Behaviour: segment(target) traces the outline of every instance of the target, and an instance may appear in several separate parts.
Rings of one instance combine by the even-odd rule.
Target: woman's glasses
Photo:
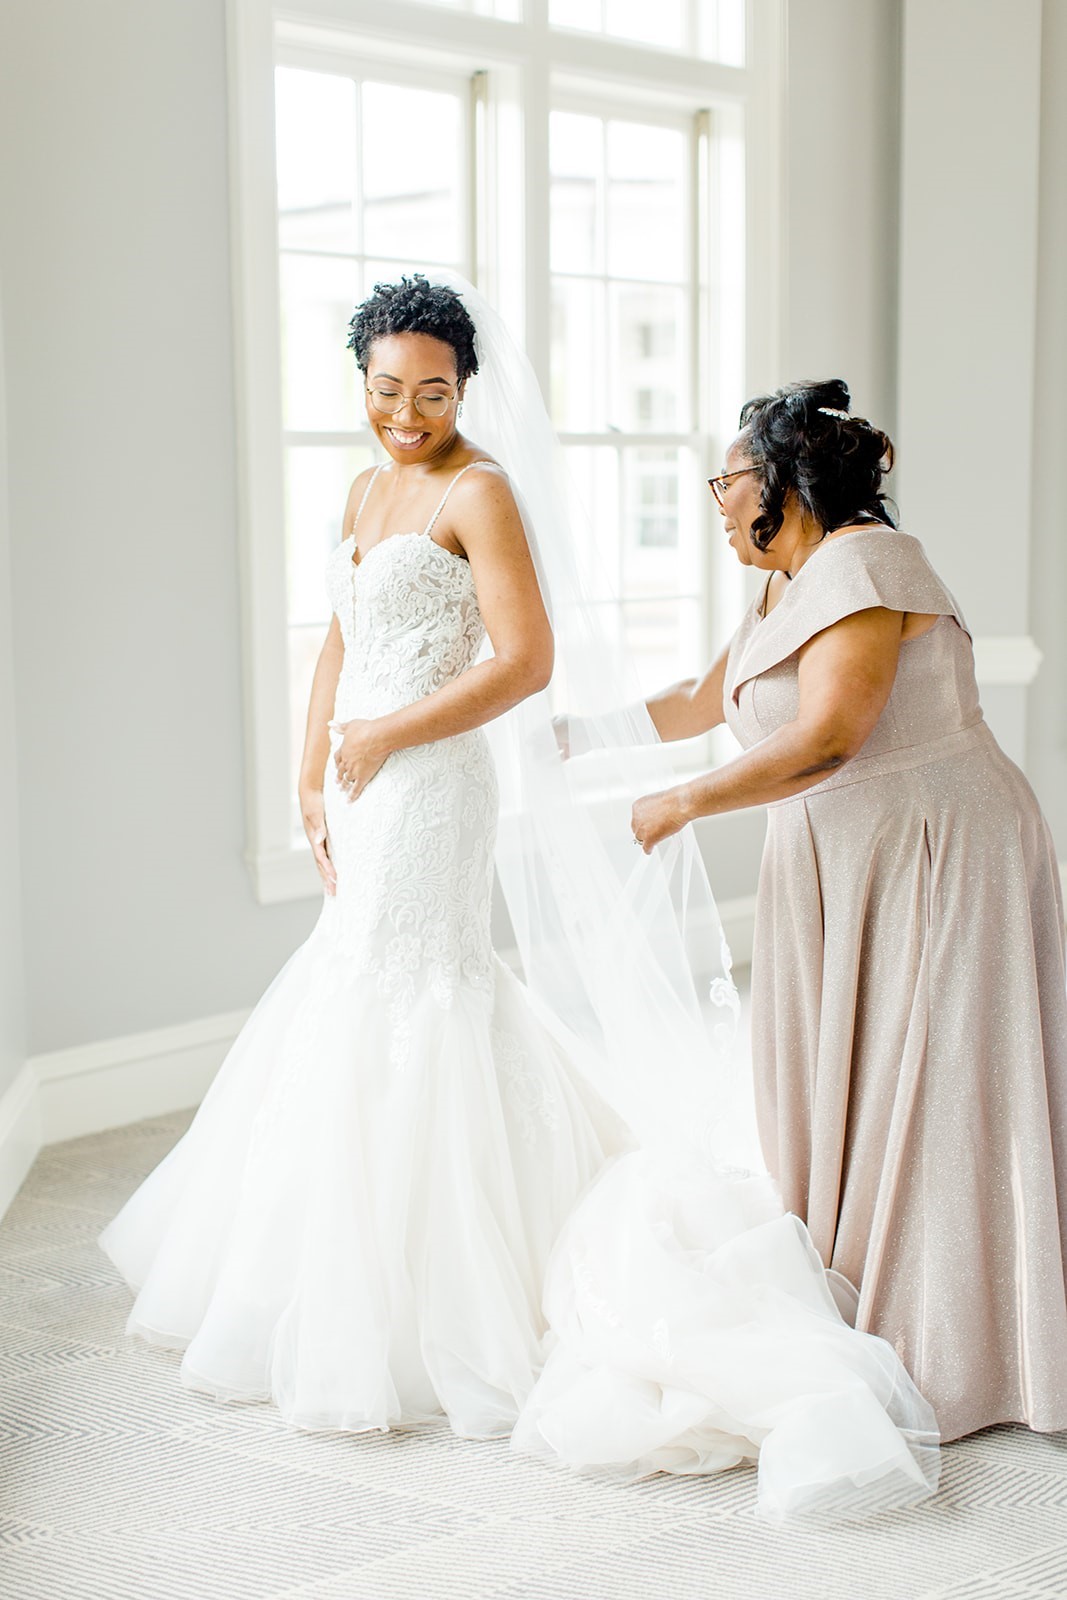
[[[753,464],[743,468],[719,475],[708,480],[708,484],[720,508],[724,503],[724,493],[732,478],[742,474],[759,470],[759,464]]]
[[[375,409],[384,415],[392,415],[399,412],[409,398],[413,400],[416,411],[423,417],[436,418],[443,416],[456,396],[452,394],[430,393],[420,394],[410,397],[393,390],[367,387],[367,392]]]

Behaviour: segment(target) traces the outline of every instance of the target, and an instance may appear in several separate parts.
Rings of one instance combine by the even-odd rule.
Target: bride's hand
[[[376,733],[377,724],[373,720],[356,719],[345,722],[332,722],[328,725],[344,737],[333,755],[338,779],[350,802],[359,796],[381,767],[391,752],[382,745]]]
[[[639,798],[633,805],[631,823],[635,841],[641,845],[646,855],[659,843],[677,833],[692,819],[685,807],[682,788],[674,788]]]
[[[330,855],[329,841],[325,818],[324,796],[322,790],[307,790],[300,793],[301,814],[304,828],[327,894],[333,896],[336,892],[336,873]]]

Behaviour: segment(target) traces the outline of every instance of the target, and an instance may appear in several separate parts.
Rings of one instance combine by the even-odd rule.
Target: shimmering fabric
[[[1008,1420],[1048,1432],[1067,1427],[1067,1000],[1062,902],[1052,842],[1035,796],[982,721],[969,638],[957,606],[909,535],[873,528],[836,537],[811,555],[768,617],[753,605],[732,642],[726,677],[726,718],[740,741],[750,747],[796,715],[798,650],[816,632],[870,605],[940,615],[931,630],[903,644],[892,696],[859,756],[802,795],[772,806],[760,881],[753,966],[753,1051],[761,1140],[786,1205],[805,1220],[823,1260],[860,1287],[857,1324],[892,1343],[938,1416],[943,1440]]]

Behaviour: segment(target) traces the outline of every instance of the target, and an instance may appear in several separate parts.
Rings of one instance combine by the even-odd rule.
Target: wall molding
[[[31,1057],[28,1064],[36,1081],[42,1144],[57,1142],[198,1104],[249,1012],[238,1011]]]
[[[6,1212],[43,1146],[198,1105],[249,1012],[237,1011],[30,1057],[0,1102],[0,1218]]]
[[[1027,687],[1034,682],[1043,659],[1043,652],[1030,635],[982,635],[974,639],[975,670],[979,686],[998,686]]]

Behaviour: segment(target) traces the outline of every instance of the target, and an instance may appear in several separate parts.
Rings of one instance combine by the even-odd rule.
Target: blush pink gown
[[[958,609],[914,537],[879,527],[837,536],[813,553],[766,618],[757,600],[732,641],[726,676],[726,719],[744,747],[758,742],[797,714],[798,651],[813,634],[869,606],[940,615],[932,630],[903,644],[891,698],[859,755],[798,797],[772,805],[760,880],[752,977],[754,1066],[761,1144],[786,1206],[804,1220],[825,1263],[859,1288],[858,1326],[890,1341],[935,1411],[945,1440],[1008,1420],[1049,1432],[1067,1427],[1067,1014],[1063,914],[1056,860],[1047,825],[1024,775],[1004,756],[981,716],[969,635]]]

